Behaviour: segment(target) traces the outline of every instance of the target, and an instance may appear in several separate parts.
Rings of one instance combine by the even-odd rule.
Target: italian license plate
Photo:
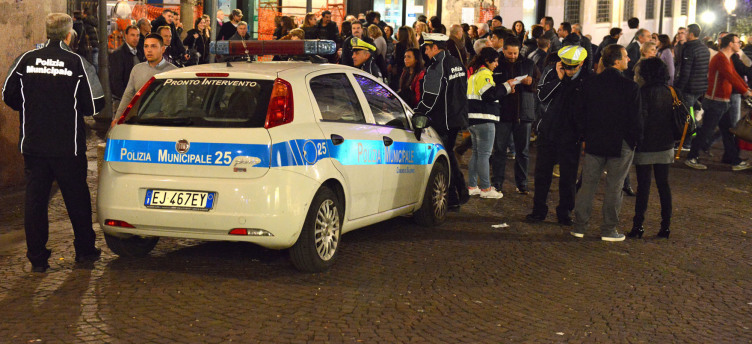
[[[146,193],[145,202],[146,207],[176,209],[203,210],[206,211],[212,209],[216,193],[208,192],[173,190],[148,189]]]

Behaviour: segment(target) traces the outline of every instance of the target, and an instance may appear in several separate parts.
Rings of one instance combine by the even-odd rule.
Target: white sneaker
[[[480,188],[476,187],[468,187],[468,191],[470,196],[480,195],[481,193],[481,192]]]
[[[739,171],[746,170],[752,168],[752,165],[751,165],[744,161],[743,161],[738,164],[732,166],[732,171]]]
[[[684,164],[694,169],[702,170],[706,170],[707,168],[707,166],[700,163],[698,161],[695,157],[694,159],[686,159]]]
[[[488,188],[490,189],[485,190],[481,190],[480,195],[481,198],[494,199],[499,199],[503,197],[503,193],[502,193],[498,191],[493,187]]]

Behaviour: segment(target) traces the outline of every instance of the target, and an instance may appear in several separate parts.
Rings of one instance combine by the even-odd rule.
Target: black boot
[[[632,238],[636,237],[639,238],[640,238],[643,236],[644,232],[644,228],[641,224],[640,226],[633,226],[632,230],[625,236]]]
[[[662,227],[664,228],[661,228],[657,235],[657,237],[661,238],[665,238],[668,239],[670,234],[670,228],[666,227]]]

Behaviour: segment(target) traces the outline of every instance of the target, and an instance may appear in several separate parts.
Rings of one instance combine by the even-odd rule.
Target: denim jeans
[[[469,164],[468,175],[468,187],[479,187],[482,189],[486,189],[490,187],[490,171],[489,160],[493,146],[495,137],[495,124],[490,122],[489,123],[475,124],[468,128],[471,134],[472,146],[473,147],[472,154]]]
[[[709,148],[715,128],[718,127],[721,132],[724,149],[723,161],[735,165],[741,162],[739,155],[739,149],[736,144],[734,135],[729,132],[729,128],[733,127],[736,123],[732,123],[732,117],[731,102],[727,102],[705,99],[703,102],[703,107],[705,111],[703,117],[703,124],[698,130],[697,135],[693,141],[688,155],[688,159],[695,159],[699,157],[699,152]]]

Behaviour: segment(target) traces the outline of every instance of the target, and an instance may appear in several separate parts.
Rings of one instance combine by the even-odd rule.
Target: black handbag
[[[683,141],[686,137],[695,133],[696,131],[696,124],[694,118],[686,106],[678,97],[673,87],[668,86],[671,92],[673,100],[672,108],[673,114],[673,123],[672,130],[675,139]]]

